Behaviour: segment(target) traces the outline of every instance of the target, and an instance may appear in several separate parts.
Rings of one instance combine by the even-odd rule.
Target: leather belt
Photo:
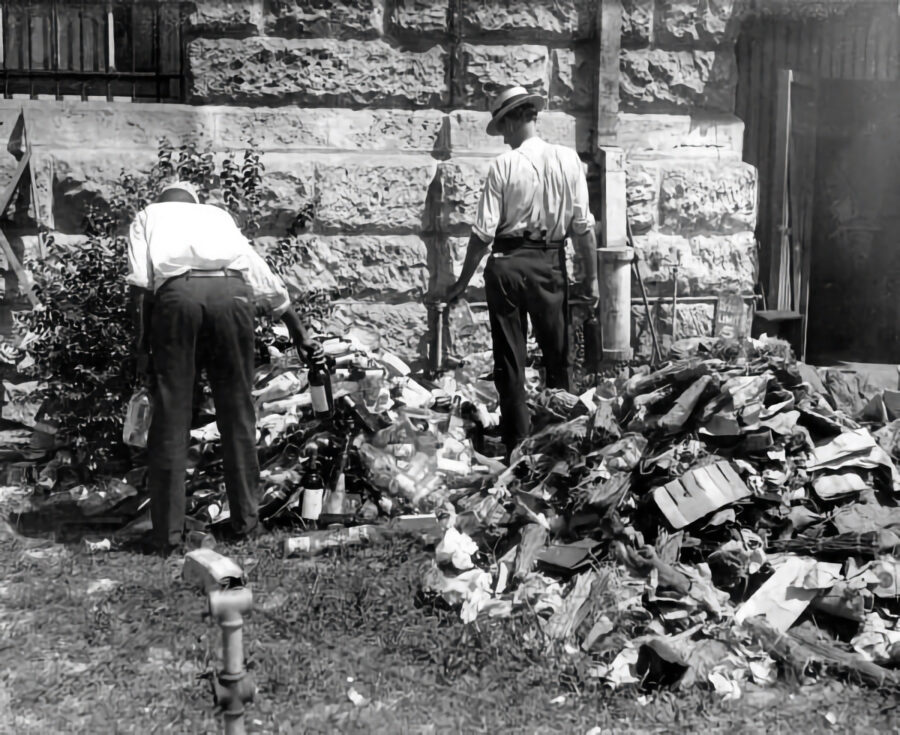
[[[505,254],[522,249],[533,250],[556,251],[560,250],[564,245],[566,241],[551,241],[535,240],[522,237],[502,237],[496,237],[492,244],[492,252]]]
[[[243,278],[242,272],[234,269],[221,268],[223,269],[208,270],[200,269],[192,269],[183,275],[193,278],[198,277],[238,277]]]

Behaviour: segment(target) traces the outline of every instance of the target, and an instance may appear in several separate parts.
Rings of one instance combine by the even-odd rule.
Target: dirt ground
[[[440,609],[418,597],[420,571],[428,556],[412,542],[396,541],[390,546],[341,552],[311,560],[281,560],[278,536],[266,536],[252,544],[220,548],[242,564],[252,584],[255,608],[245,627],[248,663],[258,686],[256,701],[248,708],[248,731],[264,733],[329,732],[429,733],[440,732],[606,733],[735,732],[897,732],[900,725],[895,697],[832,678],[810,683],[791,675],[775,689],[746,689],[738,702],[724,702],[711,691],[641,693],[634,690],[612,692],[588,677],[571,655],[547,652],[532,617],[524,616],[464,626],[455,612]],[[0,539],[0,733],[219,733],[207,677],[220,661],[220,632],[204,614],[204,597],[180,580],[181,561],[121,552],[91,555],[82,547],[10,536],[8,527]]]

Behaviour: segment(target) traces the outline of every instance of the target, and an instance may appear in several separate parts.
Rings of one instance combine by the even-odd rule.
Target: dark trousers
[[[569,390],[570,373],[567,319],[567,281],[564,253],[561,249],[522,247],[501,256],[491,255],[484,276],[492,335],[494,363],[494,378],[500,399],[502,436],[508,453],[529,433],[530,417],[526,403],[525,380],[527,321],[530,317],[536,339],[542,352],[548,387]]]
[[[188,275],[170,280],[157,291],[151,318],[151,344],[156,382],[154,410],[148,440],[148,481],[151,498],[151,514],[155,539],[162,546],[179,543],[183,536],[185,508],[185,476],[194,391],[195,368],[205,367],[211,385],[222,442],[225,482],[233,529],[238,533],[250,532],[257,524],[259,471],[255,437],[256,418],[251,393],[254,371],[254,312],[250,289],[240,277],[192,277]]]

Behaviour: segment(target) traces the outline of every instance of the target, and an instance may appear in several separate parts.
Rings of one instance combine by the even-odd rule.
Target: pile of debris
[[[257,373],[258,445],[264,487],[260,515],[266,527],[291,527],[284,555],[307,555],[334,547],[378,542],[396,532],[417,534],[434,546],[434,562],[423,578],[423,588],[458,609],[465,622],[525,611],[536,616],[545,638],[589,663],[590,674],[613,685],[639,682],[646,686],[703,682],[730,697],[740,696],[742,681],[773,682],[777,663],[842,669],[879,684],[900,682],[890,667],[900,663],[900,585],[894,552],[900,544],[900,477],[893,461],[900,458],[900,425],[892,392],[876,393],[847,371],[819,371],[795,360],[785,342],[763,339],[740,343],[699,339],[676,343],[664,368],[598,382],[581,395],[541,389],[538,369],[527,371],[534,431],[514,452],[509,466],[499,462],[497,395],[490,379],[490,353],[473,355],[436,377],[417,374],[361,330],[323,341],[332,369],[335,415],[321,420],[313,415],[306,371],[294,352],[270,348],[270,362]],[[108,546],[151,527],[142,467],[98,487],[67,486],[55,476],[52,461],[39,475],[49,494],[34,515],[60,523],[89,526]],[[198,411],[189,455],[188,510],[193,528],[213,531],[228,520],[218,430],[210,401]]]
[[[900,544],[900,478],[893,462],[900,454],[897,420],[873,433],[827,401],[829,393],[816,370],[795,361],[785,343],[767,340],[742,344],[696,340],[675,347],[681,355],[661,369],[599,384],[582,396],[544,392],[534,404],[537,431],[516,449],[511,465],[489,484],[455,499],[424,587],[459,607],[464,621],[528,610],[538,614],[545,638],[562,642],[591,662],[591,674],[612,684],[641,683],[645,686],[705,682],[728,697],[740,697],[741,682],[769,683],[776,677],[775,660],[807,670],[810,664],[840,668],[875,684],[900,684],[900,676],[887,667],[900,664],[900,567],[894,555]],[[855,403],[860,416],[892,417],[884,394],[862,398],[852,374],[826,370],[833,403]]]

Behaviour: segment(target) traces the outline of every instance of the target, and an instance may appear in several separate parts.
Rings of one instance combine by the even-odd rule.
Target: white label
[[[324,489],[305,489],[303,493],[303,497],[301,515],[304,519],[314,520],[318,519],[321,514],[323,501]]]
[[[310,393],[312,401],[313,410],[317,413],[325,413],[329,410],[326,392],[324,386],[310,386]]]

